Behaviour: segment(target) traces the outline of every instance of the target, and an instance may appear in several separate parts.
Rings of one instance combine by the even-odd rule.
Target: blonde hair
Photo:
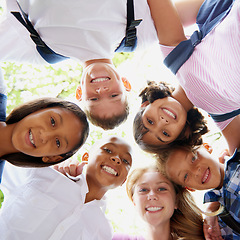
[[[197,206],[190,192],[181,186],[174,183],[170,181],[173,185],[176,193],[176,199],[178,208],[174,212],[170,220],[170,231],[174,239],[198,240],[204,240],[203,227],[203,218],[200,210]],[[132,172],[129,176],[127,181],[126,186],[127,193],[129,198],[133,201],[133,196],[137,182],[142,175],[147,172],[152,171],[156,171],[162,173],[165,178],[166,176],[162,172],[158,166],[149,166],[151,167],[138,168],[132,171]]]

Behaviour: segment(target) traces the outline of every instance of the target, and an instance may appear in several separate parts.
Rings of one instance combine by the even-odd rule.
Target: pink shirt
[[[236,0],[230,12],[225,19],[210,32],[195,49],[192,55],[179,70],[176,75],[189,100],[197,107],[201,108],[207,112],[213,114],[224,114],[240,108],[240,0]],[[174,47],[165,46],[161,45],[161,49],[165,57],[171,52]],[[222,131],[233,119],[233,118],[216,124]]]

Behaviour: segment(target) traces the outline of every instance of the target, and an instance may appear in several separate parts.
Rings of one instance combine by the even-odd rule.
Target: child
[[[203,116],[193,105],[187,98],[181,87],[175,90],[163,82],[157,84],[154,81],[148,82],[148,86],[141,91],[140,96],[142,100],[141,110],[136,114],[133,127],[134,137],[136,141],[143,150],[153,153],[157,153],[175,145],[179,145],[181,143],[183,145],[198,145],[202,143],[201,136],[207,132],[208,130],[206,123]]]
[[[214,160],[210,154],[203,147],[193,151],[190,150],[192,149],[179,147],[164,157],[158,159],[165,170],[168,177],[176,183],[189,188],[199,190],[204,190],[213,189],[205,194],[205,202],[215,202],[214,206],[214,210],[218,210],[219,204],[224,207],[225,211],[227,210],[232,218],[234,218],[238,225],[238,231],[237,233],[231,225],[228,226],[230,220],[224,220],[220,214],[219,221],[222,235],[224,239],[239,239],[240,235],[239,231],[240,217],[240,198],[239,191],[240,183],[238,174],[240,165],[239,164],[239,160],[240,156],[237,150],[235,152],[228,161],[226,161],[225,165]]]
[[[152,240],[186,239],[192,240],[203,239],[203,224],[201,212],[197,207],[190,193],[185,189],[169,181],[160,171],[157,167],[153,166],[135,169],[129,176],[127,182],[127,192],[129,197],[134,204],[141,217],[146,223],[146,239]],[[133,238],[119,234],[116,234],[113,239],[115,240],[136,239],[145,239],[140,237]]]
[[[81,62],[84,69],[83,77],[81,81],[81,87],[78,91],[77,95],[84,103],[89,118],[92,123],[105,129],[111,129],[117,126],[127,118],[128,114],[128,108],[126,100],[125,91],[122,83],[122,79],[116,71],[111,60],[114,54],[115,50],[120,51],[125,34],[133,45],[130,44],[131,51],[145,48],[152,44],[157,43],[157,33],[151,17],[147,1],[143,0],[134,1],[128,0],[119,0],[111,1],[105,0],[97,1],[93,0],[87,1],[68,1],[68,4],[64,1],[39,1],[19,0],[18,3],[29,19],[32,26],[30,32],[35,31],[31,34],[32,40],[29,36],[29,32],[10,12],[12,11],[17,12],[21,11],[15,0],[11,0],[7,2],[7,8],[6,19],[1,23],[0,34],[2,38],[0,50],[1,60],[27,61],[31,63],[43,63],[47,61],[50,63],[55,63],[54,57],[65,59],[64,56],[72,58]],[[44,53],[38,49],[46,44],[50,53]],[[162,33],[166,36],[170,36],[169,29]],[[193,6],[190,12],[196,12],[197,7]],[[124,80],[125,87],[130,84]],[[117,89],[114,89],[112,85],[116,85]],[[36,46],[33,40],[37,42],[37,51]],[[160,9],[159,14],[163,11]],[[183,20],[185,23],[185,15]],[[135,42],[135,34],[137,38]]]
[[[0,227],[1,237],[6,240],[24,239],[25,240],[33,238],[37,240],[48,239],[59,239],[104,240],[112,240],[112,230],[109,223],[104,214],[105,206],[105,200],[104,195],[107,191],[123,184],[126,179],[132,163],[131,152],[130,146],[121,139],[117,137],[110,137],[107,139],[102,140],[90,150],[88,164],[85,173],[79,176],[76,182],[70,180],[61,174],[50,168],[38,169],[30,169],[25,184],[12,189],[10,197],[6,199],[5,204],[1,210],[0,221]]]
[[[176,75],[184,91],[189,102],[196,106],[201,108],[213,116],[223,115],[227,116],[229,113],[237,112],[240,106],[239,90],[240,92],[238,77],[240,74],[239,67],[240,59],[239,44],[240,34],[239,27],[239,18],[240,0],[234,0],[231,9],[221,22],[214,27],[208,34],[195,48],[193,53],[187,61],[182,66],[178,71]],[[172,7],[167,1],[158,1],[150,0],[148,1],[151,12],[158,34],[162,52],[166,56],[173,50],[175,46],[186,39],[181,26],[179,24],[178,18],[174,18]],[[219,127],[228,142],[234,141],[238,136],[239,122],[240,116],[230,116],[230,118],[220,119],[214,118],[218,127]],[[162,30],[166,29],[170,29],[171,37],[162,35]],[[159,10],[164,7],[168,15],[159,14]],[[229,152],[233,152],[240,142],[236,145],[230,144],[231,148]],[[226,3],[226,1],[216,1],[221,5]],[[172,42],[175,37],[175,45]],[[200,15],[202,13],[200,7]],[[171,21],[166,20],[171,19]]]
[[[5,122],[3,118],[0,124],[1,133],[0,140],[0,157],[17,166],[39,167],[48,166],[64,160],[72,156],[83,144],[87,138],[89,130],[88,122],[84,113],[76,104],[63,100],[55,98],[41,98],[30,101],[19,106],[12,110]]]
[[[80,61],[83,65],[84,71],[81,85],[84,95],[86,90],[93,91],[99,100],[103,98],[111,103],[106,107],[105,102],[100,102],[97,100],[92,101],[92,97],[88,97],[88,91],[82,99],[91,118],[93,123],[99,125],[105,129],[112,129],[126,119],[128,112],[125,93],[121,78],[115,69],[111,60],[115,51],[119,46],[125,36],[127,20],[127,3],[132,1],[123,0],[118,0],[113,2],[106,0],[97,1],[93,0],[89,1],[68,1],[68,4],[64,1],[39,1],[19,0],[18,2],[24,13],[26,13],[34,28],[48,47],[61,58],[65,56]],[[46,61],[43,59],[36,49],[36,45],[30,37],[28,31],[10,12],[21,12],[16,0],[9,0],[7,3],[6,19],[1,22],[1,32],[0,36],[2,37],[0,51],[1,60],[27,61],[31,63],[46,63],[49,59],[51,64],[51,55],[46,57],[47,54],[42,54]],[[145,48],[151,44],[157,43],[157,35],[146,0],[133,1],[135,3],[130,12],[133,10],[133,18],[142,20],[139,26],[137,26],[137,43],[136,50]],[[134,22],[133,26],[129,27],[133,34],[135,30],[134,24],[138,25],[140,22]],[[117,85],[120,90],[112,89],[113,84]],[[104,96],[107,88],[108,97]],[[88,74],[91,78],[90,80],[86,79]],[[111,98],[116,99],[115,101],[109,101]],[[104,124],[108,120],[110,124]],[[94,68],[96,64],[99,69]],[[136,48],[132,45],[132,50]],[[101,120],[99,124],[98,123],[99,118]]]

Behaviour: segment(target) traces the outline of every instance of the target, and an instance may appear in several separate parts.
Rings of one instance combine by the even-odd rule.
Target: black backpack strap
[[[40,54],[47,62],[51,64],[56,63],[67,59],[69,58],[56,53],[45,44],[38,33],[34,28],[31,22],[29,21],[28,16],[21,8],[19,4],[18,5],[19,7],[21,12],[11,12],[22,25],[29,31],[30,35],[31,38],[36,45],[36,48],[37,50]]]
[[[216,122],[222,122],[234,117],[240,114],[240,109],[236,109],[238,110],[235,110],[231,112],[223,114],[209,114],[213,119]]]
[[[189,58],[192,54],[195,48],[201,41],[214,27],[218,23],[229,13],[233,4],[234,0],[205,0],[200,9],[197,18],[197,23],[200,31],[195,31],[189,40],[183,41],[176,46],[169,54],[164,60],[164,63],[175,75],[179,69]]]
[[[142,20],[143,19],[137,20],[135,20],[134,13],[134,7],[133,0],[127,0],[127,19],[126,34],[124,38],[121,42],[117,49],[116,48],[115,52],[130,52],[134,51],[137,45],[136,26],[138,26]]]
[[[240,234],[240,223],[237,222],[231,215],[225,207],[224,210],[224,211],[218,215],[224,223],[228,226],[235,232],[239,234]]]

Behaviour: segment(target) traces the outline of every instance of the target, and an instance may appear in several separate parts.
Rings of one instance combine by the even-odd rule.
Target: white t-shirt
[[[93,59],[105,58],[112,59],[115,50],[125,36],[127,17],[127,8],[126,6],[127,0],[87,0],[89,1],[81,0],[20,0],[18,1],[24,12],[28,14],[31,21],[43,40],[51,49],[60,54],[82,61]],[[153,23],[148,5],[146,0],[134,0],[135,14],[135,19],[144,19],[137,28],[138,45],[136,50],[144,48],[158,41],[157,34]],[[7,23],[1,23],[4,25],[9,24],[14,26],[8,26],[8,32],[13,27],[10,38],[15,38],[15,43],[14,48],[21,47],[17,40],[21,39],[25,35],[31,40],[27,31],[9,12],[12,10],[19,11],[18,7],[15,0],[8,0],[8,6]],[[27,46],[22,45],[21,48],[22,52]],[[6,60],[10,60],[3,57],[0,49],[0,56]],[[32,45],[28,40],[25,40],[25,43]],[[2,41],[0,34],[0,43]]]
[[[24,169],[23,177],[20,183],[10,189],[10,195],[6,198],[0,213],[0,239],[9,240],[67,240],[71,239],[78,240],[112,240],[112,228],[105,215],[105,199],[97,200],[84,204],[86,194],[88,191],[85,174],[79,175],[80,181],[74,182],[58,172],[49,167],[46,168]],[[9,171],[6,166],[3,177],[3,185],[7,180],[5,171]],[[10,172],[13,174],[21,169],[15,167],[15,170]]]

